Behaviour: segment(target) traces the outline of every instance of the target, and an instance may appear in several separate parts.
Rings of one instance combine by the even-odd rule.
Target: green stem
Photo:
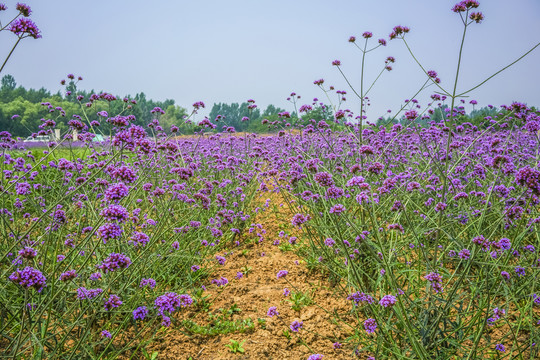
[[[19,37],[17,41],[9,53],[7,57],[4,62],[0,68],[0,73],[1,73],[5,66],[7,62],[11,56],[17,46],[22,39],[24,37]]]

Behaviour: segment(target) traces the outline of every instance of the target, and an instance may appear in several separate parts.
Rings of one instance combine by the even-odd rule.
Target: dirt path
[[[259,213],[252,223],[261,223],[262,229],[255,227],[255,231],[249,234],[249,228],[239,237],[240,245],[231,249],[231,253],[225,255],[226,263],[218,268],[210,279],[225,277],[230,283],[222,287],[209,283],[205,292],[211,302],[208,312],[200,311],[183,314],[178,320],[189,319],[207,331],[218,332],[211,335],[189,334],[180,326],[172,326],[156,339],[150,349],[159,352],[159,359],[305,359],[313,353],[323,354],[325,359],[351,359],[352,349],[334,349],[333,342],[341,342],[354,331],[342,323],[333,321],[336,315],[346,319],[350,325],[356,322],[349,314],[351,305],[337,287],[332,288],[327,280],[318,272],[309,272],[304,262],[292,251],[283,251],[273,242],[279,238],[281,245],[288,242],[287,238],[278,235],[287,226],[286,232],[299,236],[297,242],[305,241],[300,234],[294,234],[290,221],[293,215],[287,205],[280,206],[284,201],[279,194],[264,193],[255,203],[262,207],[267,198],[271,198],[270,207]],[[311,305],[302,306],[299,311],[293,310],[291,300],[297,290],[309,296],[312,300]],[[227,346],[231,339],[243,343],[244,352],[233,353]],[[303,322],[303,326],[297,334],[290,331],[289,326],[295,320]],[[268,308],[276,306],[279,316],[267,317]],[[235,331],[223,334],[233,326],[238,326],[241,330],[242,324],[246,332]],[[288,270],[288,276],[278,279],[276,275],[281,270]],[[292,293],[287,296],[283,295],[285,287]],[[279,212],[271,210],[273,205],[278,206]],[[284,336],[284,331],[289,330],[290,338]],[[237,278],[238,271],[243,273],[242,278]],[[258,232],[265,240],[259,241]]]

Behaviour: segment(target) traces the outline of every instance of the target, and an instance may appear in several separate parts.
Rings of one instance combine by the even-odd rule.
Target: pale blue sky
[[[353,84],[359,83],[361,53],[347,42],[350,35],[360,36],[366,30],[374,33],[373,40],[383,37],[387,39],[392,27],[399,24],[409,26],[408,41],[426,68],[438,71],[443,85],[452,85],[462,27],[459,16],[449,11],[456,1],[438,0],[389,0],[385,1],[347,0],[235,0],[163,1],[117,0],[113,1],[27,0],[33,11],[32,18],[42,31],[43,39],[28,39],[20,44],[2,74],[12,73],[20,86],[60,90],[59,82],[68,72],[83,76],[82,88],[108,91],[120,95],[145,92],[149,98],[160,100],[170,98],[187,108],[195,101],[204,101],[209,109],[214,102],[241,102],[253,97],[262,109],[269,103],[292,110],[286,99],[291,91],[299,93],[307,103],[314,97],[323,98],[323,94],[312,82],[319,78],[348,92],[348,107],[357,112],[358,103],[331,62],[340,59]],[[459,84],[461,89],[475,84],[518,57],[540,40],[540,0],[480,0],[480,10],[487,17],[482,24],[471,26],[464,50],[463,72]],[[397,58],[393,71],[385,74],[371,94],[372,104],[367,116],[373,120],[390,108],[396,110],[404,99],[411,97],[423,80],[421,72],[406,51],[402,41],[394,40],[368,56],[366,79],[372,79],[389,54]],[[481,105],[510,103],[513,99],[540,106],[540,48],[528,57],[471,95]],[[6,55],[14,39],[11,34],[0,34],[0,55]],[[14,11],[16,1],[5,1],[10,11]],[[427,92],[420,101],[432,93]]]

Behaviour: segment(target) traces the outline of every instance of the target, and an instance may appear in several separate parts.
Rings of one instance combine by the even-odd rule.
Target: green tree
[[[3,90],[13,91],[16,87],[17,84],[16,83],[15,79],[12,75],[8,74],[4,76],[3,76],[1,80],[1,87],[0,89]]]

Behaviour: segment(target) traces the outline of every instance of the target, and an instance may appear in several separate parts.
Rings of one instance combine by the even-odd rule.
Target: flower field
[[[153,107],[151,123],[140,126],[131,112],[138,102],[103,92],[86,97],[69,92],[81,111],[66,120],[64,109],[47,102],[40,104],[50,112],[33,137],[51,135],[59,123],[66,123],[62,137],[48,143],[25,143],[0,128],[0,357],[15,359],[432,359],[538,359],[540,335],[540,255],[540,112],[519,101],[496,108],[490,105],[479,121],[465,113],[465,98],[472,89],[459,92],[456,86],[446,89],[435,71],[429,70],[419,92],[431,87],[431,102],[421,105],[414,97],[406,101],[395,116],[374,124],[366,115],[370,86],[362,81],[358,90],[351,88],[361,101],[359,116],[342,107],[347,92],[337,91],[340,104],[326,104],[316,99],[304,103],[296,93],[289,95],[295,111],[280,112],[276,120],[262,120],[269,133],[239,133],[223,118],[192,120],[206,105],[197,101],[181,127],[162,128],[163,108]],[[41,37],[28,6],[17,4],[20,15],[8,29],[21,39]],[[484,20],[475,0],[456,3],[452,11],[460,16],[465,29]],[[373,33],[364,32],[361,41],[352,36],[348,41],[365,54],[388,44],[381,38],[370,49]],[[410,28],[396,25],[387,41],[405,41]],[[395,58],[388,57],[379,75],[391,71]],[[334,93],[321,79],[314,82],[327,95]],[[100,143],[91,140],[102,131],[109,139]],[[338,59],[331,64],[345,77]],[[252,99],[247,101],[249,111],[258,107]]]

